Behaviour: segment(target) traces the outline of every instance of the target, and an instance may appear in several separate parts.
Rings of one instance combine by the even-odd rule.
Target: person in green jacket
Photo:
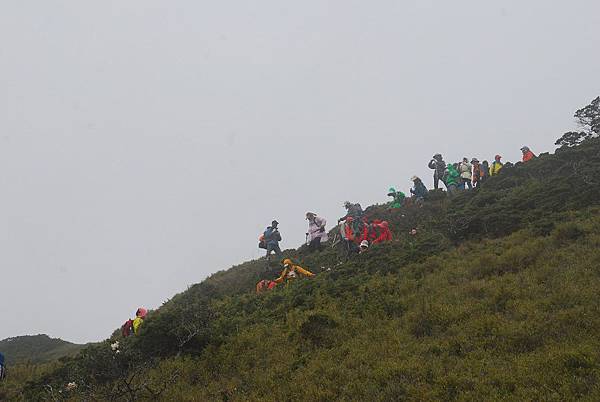
[[[453,193],[457,191],[459,187],[460,178],[460,174],[456,166],[452,164],[448,164],[444,175],[445,181],[447,187],[448,193]]]
[[[396,191],[396,189],[392,187],[391,187],[388,192],[388,196],[393,197],[393,200],[391,205],[390,208],[394,209],[401,208],[403,204],[405,197],[406,197],[404,193],[400,191]]]

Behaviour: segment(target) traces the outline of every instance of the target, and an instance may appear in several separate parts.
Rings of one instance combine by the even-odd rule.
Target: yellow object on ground
[[[290,259],[286,259],[283,263],[284,263],[284,269],[281,273],[280,277],[275,280],[276,283],[281,283],[285,280],[292,280],[296,278],[300,274],[307,277],[314,277],[315,274],[300,266],[293,263]]]

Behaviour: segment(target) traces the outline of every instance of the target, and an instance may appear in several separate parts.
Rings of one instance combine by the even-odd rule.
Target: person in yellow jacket
[[[133,331],[135,335],[139,335],[140,328],[143,323],[144,319],[145,319],[147,314],[147,310],[145,308],[141,307],[136,311],[136,317],[133,321]]]
[[[298,277],[299,273],[300,274],[307,277],[314,277],[315,274],[305,269],[300,266],[293,263],[291,259],[286,259],[283,261],[284,269],[281,273],[280,277],[274,281],[279,284],[287,280],[292,280]]]
[[[493,176],[498,175],[503,166],[503,163],[501,162],[501,158],[500,154],[495,156],[495,161],[490,165],[489,170],[489,176]]]

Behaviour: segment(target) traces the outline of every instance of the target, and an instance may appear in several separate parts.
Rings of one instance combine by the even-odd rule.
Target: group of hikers
[[[495,155],[494,160],[491,165],[486,159],[482,163],[476,158],[472,158],[470,162],[468,158],[463,158],[461,162],[446,164],[441,154],[437,153],[433,157],[427,166],[434,171],[433,178],[434,189],[438,190],[440,181],[444,184],[448,192],[452,194],[458,190],[478,188],[488,177],[498,175],[504,166],[501,155]],[[526,163],[537,156],[528,147],[524,145],[521,149],[522,155],[522,162]]]
[[[459,190],[476,189],[489,177],[498,175],[505,165],[502,161],[502,155],[495,155],[494,160],[490,165],[485,159],[482,163],[476,158],[469,159],[465,157],[460,162],[447,164],[440,153],[436,153],[429,162],[428,167],[433,170],[433,186],[435,190],[439,190],[439,182],[443,183],[450,196]],[[348,255],[357,254],[362,254],[368,251],[370,245],[392,240],[392,236],[388,222],[376,219],[369,223],[365,216],[361,205],[345,202],[346,215],[340,218],[337,223],[340,227],[339,234]],[[323,242],[328,241],[328,233],[326,229],[327,220],[313,212],[307,212],[308,230],[306,234],[306,244],[309,252],[321,250]],[[408,200],[417,205],[422,204],[428,192],[427,188],[419,177],[413,176],[411,180],[414,186],[410,189],[411,197],[407,198],[405,194],[392,187],[388,190],[388,196],[392,197],[391,209],[401,208]],[[261,280],[256,286],[257,293],[262,293],[273,288],[286,280],[296,278],[298,274],[309,277],[315,276],[311,272],[293,263],[289,258],[283,261],[284,269],[276,280]],[[282,254],[279,244],[282,238],[278,228],[279,223],[274,219],[259,238],[259,248],[266,249],[266,257],[269,262],[273,252],[279,260]],[[528,147],[524,145],[521,149],[522,155],[522,162],[526,163],[537,156]],[[416,228],[409,233],[416,236]]]

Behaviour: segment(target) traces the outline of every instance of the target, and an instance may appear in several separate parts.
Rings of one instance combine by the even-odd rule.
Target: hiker
[[[1,352],[0,354],[0,381],[5,379],[6,377],[6,371],[5,358],[3,354]]]
[[[467,188],[472,189],[472,165],[468,162],[468,158],[464,157],[460,163],[459,162],[458,168],[460,173],[461,181],[461,186],[463,190]]]
[[[354,236],[356,236],[360,233],[362,224],[362,219],[363,211],[361,205],[357,203],[353,204],[347,201],[343,204],[347,211],[346,215],[338,220],[338,224],[341,222],[346,222],[347,224],[349,218],[353,218],[351,220],[352,223],[351,226]]]
[[[485,160],[481,163],[481,177],[480,182],[484,182],[486,180],[490,173],[489,161]]]
[[[347,257],[354,253],[358,252],[357,241],[360,242],[359,239],[363,236],[355,236],[352,229],[353,219],[352,217],[348,217],[345,222],[340,225],[340,233],[344,243],[344,248],[346,251]]]
[[[258,282],[256,286],[256,294],[260,294],[273,289],[278,285],[275,281],[265,279]]]
[[[522,161],[525,163],[531,160],[537,156],[526,146],[523,146],[521,149],[523,155],[522,157]]]
[[[280,277],[273,281],[278,284],[284,282],[285,280],[289,281],[297,278],[299,274],[308,277],[313,277],[316,275],[311,272],[305,269],[300,266],[293,263],[291,259],[288,258],[283,261],[284,269],[281,273]]]
[[[390,188],[387,195],[394,198],[390,207],[392,209],[394,209],[401,208],[403,204],[405,197],[406,197],[404,193],[400,191],[397,191],[394,187],[390,187]]]
[[[444,162],[441,154],[437,153],[432,158],[428,165],[429,168],[434,170],[433,180],[434,182],[434,189],[437,190],[439,181],[441,181],[446,184],[444,180],[444,175],[446,168],[446,163]]]
[[[386,221],[374,220],[370,226],[369,237],[371,244],[375,244],[383,242],[392,240],[392,234],[389,228],[389,223]]]
[[[269,260],[272,252],[276,253],[277,258],[280,258],[282,253],[280,248],[279,243],[282,239],[280,234],[278,230],[278,224],[279,224],[276,220],[272,220],[271,226],[268,226],[263,234],[263,240],[266,247],[266,254],[267,260]]]
[[[359,250],[358,254],[362,254],[368,251],[369,246],[369,242],[366,240],[364,240],[360,243]]]
[[[326,219],[318,216],[312,212],[306,212],[306,218],[308,221],[308,231],[306,234],[309,245],[308,247],[310,252],[321,249],[321,242],[326,242],[328,239],[328,235],[325,228],[326,224]]]
[[[503,163],[501,162],[501,158],[503,158],[499,155],[495,155],[495,159],[489,169],[489,177],[494,176],[500,173],[500,172],[503,167]]]
[[[411,179],[414,185],[414,187],[410,189],[410,191],[415,200],[419,201],[423,200],[426,195],[427,195],[428,191],[427,189],[419,177],[415,176],[414,175]]]
[[[134,335],[138,335],[141,327],[145,319],[147,314],[147,310],[145,308],[141,307],[136,311],[136,316],[134,320],[133,321],[133,331]]]
[[[477,158],[473,158],[471,161],[472,169],[472,184],[473,188],[478,188],[482,179],[483,179],[483,170],[481,165]]]
[[[453,194],[458,190],[460,183],[460,174],[456,166],[452,164],[448,164],[444,176],[446,186],[449,194]]]

